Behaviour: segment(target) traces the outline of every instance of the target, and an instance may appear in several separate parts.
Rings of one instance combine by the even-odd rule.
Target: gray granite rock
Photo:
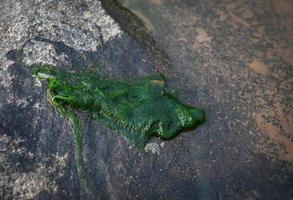
[[[126,33],[128,29],[133,28],[132,23],[125,22],[119,13],[109,16],[99,0],[67,0],[63,1],[19,0],[0,0],[0,199],[288,199],[292,194],[293,159],[292,142],[292,15],[293,7],[291,2],[286,0],[274,1],[252,1],[150,0],[121,0],[125,5],[130,7],[145,23],[155,37],[160,47],[169,54],[171,65],[160,66],[157,61],[160,56],[148,55],[154,42],[136,41],[135,32]],[[173,140],[162,142],[155,138],[141,150],[132,148],[120,136],[101,126],[80,112],[84,133],[84,157],[88,175],[95,184],[95,193],[90,193],[81,185],[76,171],[71,124],[60,116],[47,100],[45,83],[32,78],[31,71],[34,64],[49,64],[71,71],[90,68],[105,76],[125,79],[160,72],[171,77],[170,88],[179,88],[178,95],[183,102],[205,108],[208,121],[198,129],[181,135]],[[151,35],[147,34],[140,38],[147,38]]]
[[[75,199],[84,198],[89,199],[104,198],[117,199],[125,187],[116,188],[113,184],[119,180],[117,175],[129,181],[130,171],[125,169],[124,161],[134,156],[139,160],[138,153],[130,149],[126,142],[84,116],[85,130],[86,134],[85,155],[89,173],[96,182],[97,191],[95,196],[86,192],[80,185],[76,171],[70,123],[62,118],[47,101],[45,84],[32,78],[31,74],[32,66],[36,64],[51,65],[70,70],[78,70],[89,67],[107,76],[124,77],[149,74],[154,70],[154,63],[145,50],[123,32],[118,25],[103,9],[100,2],[95,0],[79,1],[33,1],[29,0],[23,1],[17,0],[9,1],[1,0],[0,33],[0,138],[0,199]],[[120,184],[128,185],[120,180]]]

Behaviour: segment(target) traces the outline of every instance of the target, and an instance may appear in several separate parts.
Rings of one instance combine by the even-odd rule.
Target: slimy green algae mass
[[[152,136],[156,136],[164,140],[168,140],[173,138],[183,131],[193,129],[205,122],[205,115],[203,109],[193,107],[180,103],[178,99],[166,91],[166,85],[165,78],[160,75],[147,77],[136,79],[131,82],[116,80],[110,80],[104,79],[92,71],[68,72],[52,67],[37,66],[33,72],[33,76],[39,79],[48,81],[48,92],[49,100],[59,113],[71,120],[74,129],[75,155],[77,163],[78,172],[81,178],[87,183],[85,173],[83,168],[82,147],[82,131],[78,116],[76,113],[77,110],[86,112],[94,119],[98,122],[122,135],[129,143],[136,147],[143,147]]]
[[[90,71],[84,71],[75,73],[58,70],[52,67],[37,67],[34,71],[34,76],[40,79],[46,79],[48,82],[48,92],[50,101],[57,109],[62,114],[68,117],[75,123],[78,119],[74,120],[72,116],[73,109],[87,112],[98,122],[122,135],[129,143],[137,147],[142,147],[152,136],[156,136],[164,140],[168,140],[173,138],[183,131],[190,129],[194,129],[205,121],[204,111],[201,109],[185,105],[179,102],[178,99],[166,91],[166,85],[164,77],[160,76],[151,76],[134,80],[130,83],[116,80],[107,80],[103,79],[96,74]]]

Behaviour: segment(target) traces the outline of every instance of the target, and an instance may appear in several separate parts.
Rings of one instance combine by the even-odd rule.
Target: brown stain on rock
[[[286,64],[293,65],[293,46],[292,48],[293,42],[293,1],[291,0],[280,0],[274,2],[274,7],[276,12],[279,16],[280,20],[280,24],[284,29],[287,36],[286,38],[279,42],[274,44],[274,50],[273,50],[276,57],[281,58]]]
[[[250,26],[250,25],[247,21],[243,19],[239,16],[235,14],[231,13],[230,15],[231,19],[235,24],[237,27],[237,25],[241,25],[247,28],[251,27]]]
[[[241,16],[246,19],[250,19],[254,17],[254,14],[250,6],[246,5],[244,5],[244,6],[240,8]]]
[[[151,3],[157,6],[161,5],[162,4],[162,0],[150,0]]]
[[[226,13],[222,11],[218,11],[219,19],[221,21],[225,21],[227,19],[228,15]]]
[[[212,38],[210,37],[206,31],[202,28],[197,28],[196,31],[197,33],[196,40],[198,43],[202,43],[206,42],[210,43]]]
[[[275,3],[274,4],[275,10],[278,14],[282,16],[283,15],[292,14],[293,6],[293,1],[291,0],[277,0],[273,2]]]
[[[281,23],[284,27],[286,27],[288,34],[288,41],[292,43],[291,44],[292,46],[293,36],[293,1],[291,0],[277,0],[279,1],[274,1],[274,7],[277,14],[279,15]],[[292,52],[292,48],[289,50]],[[292,63],[293,62],[289,63],[292,64]],[[290,54],[292,55],[292,53]]]
[[[272,50],[268,50],[266,53],[266,59],[271,60],[272,60],[274,55]]]
[[[293,48],[288,48],[276,47],[275,50],[276,55],[281,58],[284,62],[290,65],[293,65]]]
[[[233,26],[233,28],[237,29],[241,27],[242,28],[250,28],[251,26],[251,19],[255,18],[254,17],[254,14],[251,7],[246,5],[240,7],[235,3],[229,3],[231,4],[227,4],[226,7],[225,11],[219,9],[215,9],[216,12],[220,21],[225,21],[229,23]]]
[[[293,143],[290,139],[286,137],[281,134],[281,129],[270,122],[266,121],[264,117],[265,115],[266,114],[261,112],[259,113],[255,113],[255,118],[257,126],[266,133],[269,137],[271,139],[282,145],[286,148],[286,152],[279,152],[279,158],[285,160],[289,161],[293,161]]]
[[[257,74],[261,75],[266,76],[269,74],[269,70],[268,66],[259,60],[254,60],[247,66]]]
[[[262,40],[265,36],[264,32],[265,34],[265,27],[264,26],[260,26],[258,27],[257,27],[254,35],[256,36],[254,37],[262,38]]]

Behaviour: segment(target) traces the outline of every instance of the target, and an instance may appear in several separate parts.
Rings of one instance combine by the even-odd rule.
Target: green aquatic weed
[[[73,124],[74,130],[75,154],[79,176],[87,183],[83,162],[82,149],[82,132],[78,116],[75,110],[85,111],[94,119],[100,123],[122,135],[129,143],[137,147],[142,147],[152,136],[156,136],[164,140],[168,140],[173,138],[183,131],[196,128],[199,125],[205,122],[205,115],[203,109],[188,106],[180,103],[178,99],[166,91],[166,83],[164,77],[160,75],[147,77],[136,79],[131,82],[116,80],[111,80],[103,79],[95,73],[90,71],[72,72],[68,72],[51,67],[47,67],[37,66],[33,72],[33,76],[39,79],[48,80],[48,93],[50,101],[62,115],[70,119]]]

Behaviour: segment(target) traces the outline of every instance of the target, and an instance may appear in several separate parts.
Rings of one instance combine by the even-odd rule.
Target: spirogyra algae
[[[56,108],[59,113],[70,119],[73,124],[75,148],[75,154],[78,173],[81,179],[89,187],[90,183],[86,176],[82,152],[82,132],[78,116],[76,110],[87,112],[90,116],[98,122],[122,135],[129,143],[137,147],[142,147],[152,136],[156,136],[164,140],[168,140],[173,138],[183,131],[196,128],[199,125],[205,122],[205,115],[203,109],[193,107],[180,103],[178,99],[166,91],[166,83],[164,77],[160,75],[147,77],[136,79],[131,82],[116,80],[109,80],[103,79],[95,73],[90,71],[72,72],[67,72],[49,66],[47,67],[37,66],[33,72],[33,76],[39,79],[48,81],[48,92],[49,100]]]

